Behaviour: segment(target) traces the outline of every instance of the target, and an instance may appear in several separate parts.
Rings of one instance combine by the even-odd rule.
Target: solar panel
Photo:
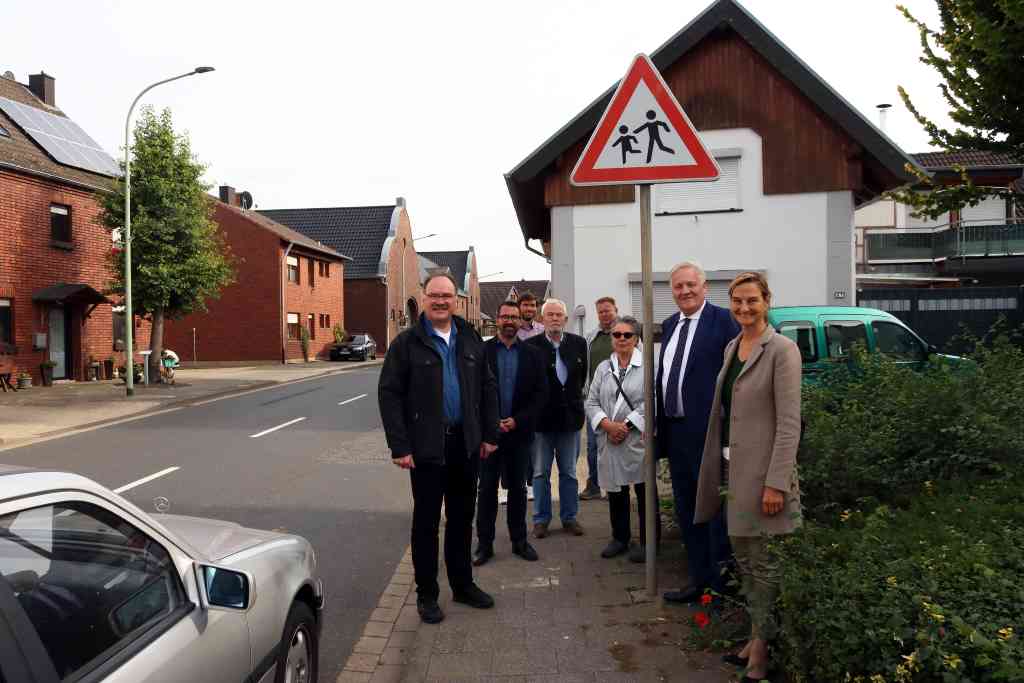
[[[106,176],[120,176],[120,168],[113,158],[108,154],[81,128],[71,120],[0,96],[0,109],[21,128],[55,160],[59,163]]]

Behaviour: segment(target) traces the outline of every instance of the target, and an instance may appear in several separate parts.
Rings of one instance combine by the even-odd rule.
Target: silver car
[[[0,466],[0,683],[31,683],[63,680],[127,682],[316,682],[323,595],[312,546],[302,537],[245,528],[233,523],[173,515],[151,515],[93,481],[77,474]]]

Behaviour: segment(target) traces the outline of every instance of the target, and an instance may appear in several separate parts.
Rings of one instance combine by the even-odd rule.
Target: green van
[[[937,353],[937,349],[923,340],[899,319],[891,314],[878,309],[854,307],[806,306],[773,308],[769,310],[769,321],[777,331],[795,341],[799,347],[803,358],[804,379],[809,379],[828,368],[833,362],[849,360],[851,347],[855,344],[861,344],[870,352],[878,352],[899,363],[916,368],[923,367],[930,355]],[[950,360],[961,360],[950,356]]]

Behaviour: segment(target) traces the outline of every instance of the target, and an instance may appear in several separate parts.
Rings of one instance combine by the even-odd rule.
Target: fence
[[[1003,316],[1013,328],[1024,324],[1024,287],[975,287],[940,289],[903,288],[879,288],[863,289],[858,292],[858,305],[888,311],[902,320],[926,340],[942,350],[956,353],[965,351],[964,345],[953,339],[966,329],[980,338]]]

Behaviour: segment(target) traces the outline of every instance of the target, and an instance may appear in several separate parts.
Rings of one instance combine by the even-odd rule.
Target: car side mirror
[[[935,354],[939,353],[939,351],[938,347],[934,344],[928,344],[928,354]]]
[[[255,597],[252,577],[249,573],[230,568],[205,564],[201,565],[195,565],[197,584],[199,589],[201,605],[204,608],[214,607],[245,611],[249,609],[253,603]]]

